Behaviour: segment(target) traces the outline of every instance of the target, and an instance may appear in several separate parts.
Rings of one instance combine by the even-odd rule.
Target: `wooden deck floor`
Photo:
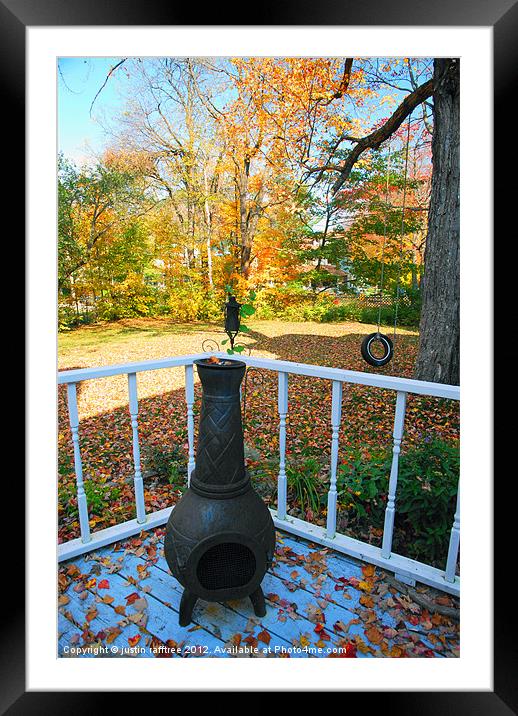
[[[285,657],[296,658],[335,657],[459,657],[458,600],[429,588],[419,587],[409,591],[382,570],[284,533],[278,533],[275,562],[261,584],[267,599],[267,616],[255,618],[249,599],[218,604],[199,601],[194,613],[194,623],[184,628],[178,626],[178,612],[182,588],[169,572],[163,553],[163,527],[60,564],[59,572],[58,655],[62,657]]]

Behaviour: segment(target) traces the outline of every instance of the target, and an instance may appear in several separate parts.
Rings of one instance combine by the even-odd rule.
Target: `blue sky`
[[[117,90],[117,80],[115,76],[109,80],[97,99],[92,113],[93,118],[90,117],[90,107],[95,96],[103,84],[109,71],[122,58],[81,58],[59,58],[58,66],[58,151],[62,151],[67,157],[80,164],[89,157],[92,151],[99,151],[105,144],[105,133],[95,118],[105,112],[108,116],[123,104]],[[87,144],[92,148],[89,152]]]

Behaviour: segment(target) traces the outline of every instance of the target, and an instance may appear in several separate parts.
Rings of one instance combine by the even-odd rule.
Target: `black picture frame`
[[[516,155],[516,147],[504,125],[504,115],[515,92],[518,61],[518,4],[513,0],[404,0],[358,2],[332,0],[279,2],[262,1],[260,10],[245,16],[239,3],[214,4],[203,8],[203,23],[199,23],[200,8],[187,4],[180,6],[160,0],[112,0],[108,3],[97,0],[0,0],[0,79],[3,104],[10,111],[1,113],[5,137],[16,150],[17,161],[10,165],[9,181],[17,183],[19,199],[25,182],[21,148],[25,146],[25,27],[100,25],[279,25],[468,26],[492,26],[494,33],[494,161],[495,177],[505,176]],[[518,671],[512,593],[503,588],[494,591],[494,692],[370,692],[367,707],[412,714],[491,714],[500,715],[518,713]],[[101,700],[95,692],[25,692],[25,618],[21,587],[17,586],[18,601],[9,603],[9,613],[1,630],[3,647],[0,651],[0,713],[19,714],[80,714],[114,707],[118,693],[104,693]],[[494,195],[495,235],[506,234],[507,211],[517,202],[511,195],[515,181],[502,181]],[[495,520],[495,574],[506,570],[506,547],[513,543],[507,520]],[[501,515],[500,508],[512,501],[516,481],[510,470],[508,479],[495,492],[495,507]],[[24,549],[17,549],[9,567],[9,578],[22,585],[24,568],[19,559]],[[512,420],[499,428],[498,440],[501,450],[510,449]],[[18,487],[11,485],[8,504],[24,505],[23,484],[17,479]],[[343,707],[351,708],[355,693],[349,693]],[[496,555],[502,555],[502,564],[497,560]],[[17,216],[25,215],[22,207]]]

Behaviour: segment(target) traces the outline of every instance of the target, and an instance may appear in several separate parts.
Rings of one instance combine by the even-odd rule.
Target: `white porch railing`
[[[456,595],[460,592],[460,580],[456,573],[460,534],[459,496],[451,530],[448,554],[445,569],[441,570],[393,552],[392,547],[397,489],[399,456],[404,427],[407,394],[425,395],[454,400],[460,400],[460,387],[401,378],[256,357],[238,356],[250,366],[278,372],[279,449],[278,510],[271,510],[276,527],[394,572],[397,578],[411,584],[417,581]],[[58,560],[65,560],[167,522],[172,507],[149,513],[145,512],[143,481],[141,472],[138,421],[137,373],[185,365],[185,387],[188,441],[188,480],[194,467],[194,420],[193,416],[194,388],[193,362],[208,355],[204,353],[119,365],[63,371],[58,374],[58,383],[67,385],[69,417],[73,443],[81,537],[58,545]],[[397,391],[393,436],[393,454],[381,548],[336,532],[337,508],[337,476],[343,383],[351,383]],[[122,374],[128,375],[129,405],[133,440],[134,482],[136,518],[92,533],[89,528],[87,500],[83,484],[76,388],[78,382]],[[288,380],[290,374],[327,379],[332,381],[331,436],[330,476],[326,527],[321,527],[291,516],[287,512],[286,441],[286,421],[289,407]],[[215,353],[221,357],[229,357],[224,353]]]

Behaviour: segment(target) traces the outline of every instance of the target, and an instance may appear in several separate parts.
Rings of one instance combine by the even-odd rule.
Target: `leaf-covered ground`
[[[84,382],[78,385],[81,453],[92,531],[135,517],[132,481],[133,465],[126,375]],[[138,373],[139,428],[147,510],[154,510],[168,506],[179,497],[186,481],[187,443],[183,368]],[[252,332],[243,339],[255,355],[347,369],[412,377],[418,338],[414,332],[401,330],[395,342],[395,359],[381,369],[373,369],[362,360],[359,346],[364,335],[375,330],[374,326],[352,323],[329,324],[270,322],[250,322]],[[59,336],[59,370],[130,362],[201,352],[204,339],[224,339],[220,326],[194,325],[179,326],[163,320],[129,320],[101,326],[86,327]],[[327,490],[330,443],[331,382],[292,375],[289,382],[289,402],[287,464],[296,465],[308,456],[317,456],[323,465],[319,479],[323,495]],[[246,387],[245,435],[248,464],[258,488],[267,502],[275,503],[275,476],[278,448],[277,375],[269,371],[249,371]],[[395,399],[393,392],[346,384],[343,397],[340,443],[342,451],[348,446],[359,446],[367,458],[373,447],[391,444]],[[433,437],[456,441],[459,436],[459,407],[457,402],[409,395],[403,448]],[[60,386],[58,398],[59,422],[59,470],[58,483],[59,541],[79,536],[72,448],[64,388]],[[200,385],[196,382],[195,420],[200,410]],[[324,510],[310,517],[321,523],[326,519]],[[292,498],[290,512],[301,515],[299,507]],[[339,512],[347,509],[345,505],[339,505]]]
[[[219,604],[198,601],[192,623],[186,627],[178,626],[178,612],[182,588],[172,576],[164,557],[162,527],[64,563],[59,568],[58,654],[63,657],[228,657],[341,658],[378,657],[401,658],[459,657],[459,599],[420,585],[410,589],[380,569],[278,531],[274,563],[262,582],[268,613],[263,618],[255,617],[248,599]]]

